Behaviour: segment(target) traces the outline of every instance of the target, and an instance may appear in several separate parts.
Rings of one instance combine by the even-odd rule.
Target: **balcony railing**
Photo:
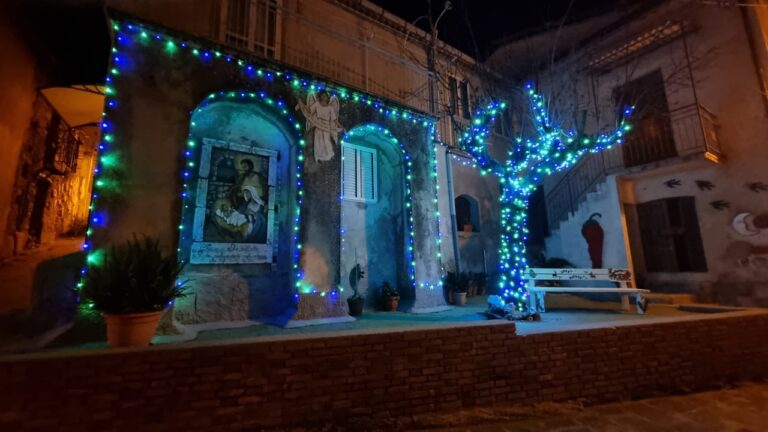
[[[716,117],[704,107],[693,104],[670,111],[669,121],[646,124],[636,124],[625,144],[597,154],[588,154],[568,172],[546,196],[546,203],[549,226],[554,228],[576,210],[587,194],[609,175],[630,173],[634,170],[651,167],[655,164],[664,165],[677,163],[701,156],[713,162],[719,162],[722,157],[721,145],[718,138]]]
[[[46,144],[44,156],[44,169],[50,172],[59,175],[63,175],[76,171],[80,145],[80,140],[73,131],[58,114],[54,112],[52,120],[45,138]]]

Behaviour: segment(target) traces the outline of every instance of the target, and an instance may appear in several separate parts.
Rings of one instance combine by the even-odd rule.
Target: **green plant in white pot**
[[[159,239],[147,237],[141,239],[135,238],[111,247],[104,254],[103,259],[89,266],[82,293],[83,299],[93,303],[93,308],[101,312],[107,324],[107,338],[110,346],[148,346],[156,331],[159,321],[164,311],[175,299],[183,296],[183,282],[176,282],[183,266],[173,255],[164,253],[160,247]]]

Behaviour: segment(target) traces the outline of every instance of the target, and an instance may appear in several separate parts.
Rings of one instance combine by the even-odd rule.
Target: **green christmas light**
[[[498,175],[501,186],[501,229],[498,267],[500,271],[499,288],[506,301],[513,304],[517,310],[522,312],[528,309],[528,291],[524,273],[527,268],[526,243],[528,237],[527,216],[530,197],[545,176],[571,167],[587,152],[596,152],[622,142],[624,133],[632,128],[623,120],[631,114],[632,108],[626,109],[618,127],[611,132],[592,136],[581,136],[573,130],[566,130],[552,124],[544,98],[535,91],[530,84],[526,88],[536,132],[536,139],[532,140],[518,137],[506,163],[501,164],[488,158],[487,139],[496,115],[506,104],[493,100],[485,109],[477,111],[471,127],[462,135],[460,146],[471,155],[483,174],[492,173]]]

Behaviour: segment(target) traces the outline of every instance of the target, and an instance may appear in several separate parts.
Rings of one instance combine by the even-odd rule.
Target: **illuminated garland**
[[[94,173],[94,190],[89,208],[89,223],[83,248],[86,253],[86,263],[80,274],[84,277],[77,284],[78,291],[82,288],[88,265],[99,265],[104,250],[94,250],[92,244],[94,232],[107,228],[108,214],[105,206],[100,205],[103,197],[119,193],[119,188],[124,169],[120,156],[119,146],[115,146],[117,140],[109,119],[112,114],[120,105],[112,79],[123,73],[128,60],[116,47],[137,42],[144,45],[154,44],[171,57],[183,52],[207,64],[222,62],[237,65],[246,78],[271,82],[281,80],[292,88],[313,91],[325,90],[341,99],[369,106],[392,120],[409,122],[430,129],[430,139],[435,139],[435,119],[407,109],[389,107],[383,102],[370,96],[340,87],[328,86],[297,74],[253,65],[251,60],[218,50],[212,50],[188,41],[174,38],[142,26],[111,21],[116,43],[111,52],[109,75],[106,79],[105,106],[101,121],[102,137],[98,147],[99,158]],[[300,295],[326,295],[326,291],[320,291],[304,282],[300,266],[301,245],[299,238],[301,208],[303,204],[303,181],[301,177],[304,155],[300,151],[297,157],[297,193],[293,237],[294,242],[293,265],[297,293],[293,296],[297,301]],[[299,145],[304,147],[306,143],[302,135],[302,125],[288,112],[284,101],[273,99],[263,92],[220,92],[209,95],[201,106],[222,99],[259,100],[285,116],[297,132]],[[185,208],[192,193],[187,182],[192,178],[190,167],[194,167],[194,150],[197,144],[190,134],[184,153],[185,167],[181,174],[184,186],[181,195]],[[415,263],[413,252],[414,232],[413,227],[412,202],[408,201],[410,281],[416,286]],[[406,153],[407,171],[407,192],[411,194],[410,183],[412,162]],[[421,282],[418,286],[431,288],[442,286],[441,281],[435,282]],[[438,247],[437,258],[440,259],[440,238],[438,229],[437,241]],[[178,228],[183,239],[185,225],[182,221]],[[434,168],[433,177],[437,176],[435,159]],[[404,154],[405,149],[402,143],[398,143]],[[336,290],[331,290],[332,296],[337,294]]]
[[[298,300],[298,294],[319,294],[325,297],[326,291],[319,291],[303,281],[303,273],[300,268],[300,258],[302,247],[299,236],[299,231],[304,195],[304,183],[302,177],[306,141],[303,136],[303,128],[301,123],[291,114],[285,101],[271,98],[265,91],[253,92],[236,91],[225,92],[221,91],[209,95],[198,107],[195,112],[206,106],[219,101],[233,101],[246,102],[259,101],[265,105],[274,112],[278,113],[285,118],[296,133],[296,139],[301,150],[297,152],[296,169],[296,198],[293,223],[292,236],[294,246],[292,267],[295,279],[296,293],[293,298]],[[194,137],[195,122],[192,122],[189,136],[187,142],[187,148],[183,151],[186,159],[185,168],[182,172],[183,189],[181,195],[184,208],[189,209],[189,201],[194,202],[194,195],[195,191],[188,183],[192,178],[192,173],[190,169],[195,167],[196,151],[200,146]],[[180,245],[185,239],[185,226],[183,222],[179,227],[180,233]],[[342,289],[337,290],[333,289],[330,292],[331,297],[335,297]],[[176,252],[182,252],[179,247]]]
[[[442,287],[442,280],[435,282],[420,282],[417,287],[416,274],[416,263],[414,251],[415,237],[413,206],[414,208],[412,183],[413,175],[413,162],[403,143],[398,140],[385,128],[378,125],[369,124],[364,126],[356,127],[346,133],[341,141],[343,144],[357,136],[372,133],[376,133],[383,134],[385,138],[390,143],[398,146],[402,155],[405,166],[404,186],[405,190],[405,205],[408,237],[407,242],[407,258],[409,265],[408,273],[411,284],[415,287],[434,289],[438,287]],[[438,225],[437,246],[437,251],[436,258],[439,260],[441,256],[440,248],[441,244]],[[436,179],[437,177],[437,159],[433,158],[433,169],[431,176]],[[343,243],[346,229],[342,226],[341,231]],[[434,126],[432,126],[430,133],[430,137],[434,136]],[[439,224],[439,210],[436,214],[437,223]],[[437,191],[433,202],[437,203]]]
[[[493,100],[483,109],[477,111],[471,126],[462,136],[460,146],[474,158],[474,162],[482,173],[492,173],[497,175],[501,184],[501,230],[498,268],[501,274],[498,285],[505,300],[514,304],[516,309],[522,312],[528,310],[528,298],[527,285],[524,273],[527,267],[526,242],[528,237],[527,216],[530,196],[544,177],[569,168],[587,152],[596,153],[615,144],[621,144],[624,134],[632,128],[624,121],[632,112],[632,108],[625,109],[619,125],[614,131],[593,136],[580,135],[573,130],[566,130],[554,125],[547,110],[545,99],[528,84],[525,88],[530,104],[536,135],[535,140],[518,137],[506,163],[502,166],[489,158],[487,150],[487,137],[497,114],[505,107],[505,103]]]

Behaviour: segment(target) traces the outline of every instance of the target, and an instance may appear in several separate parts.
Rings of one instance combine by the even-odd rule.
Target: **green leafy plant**
[[[89,267],[82,293],[84,300],[93,302],[95,309],[108,314],[123,314],[161,311],[166,308],[174,299],[184,296],[184,282],[176,282],[183,267],[174,256],[164,254],[160,247],[159,239],[146,237],[139,239],[135,236],[132,240],[110,247],[103,256],[102,262],[93,264]]]
[[[349,281],[351,289],[353,290],[353,294],[349,299],[356,299],[363,296],[359,295],[358,287],[359,281],[363,278],[365,274],[361,267],[359,263],[354,266],[350,272],[349,277]]]
[[[382,283],[381,290],[381,295],[384,297],[395,298],[399,298],[399,292],[397,288],[393,287],[387,282],[386,281]]]
[[[456,272],[448,272],[444,281],[444,285],[445,289],[451,292],[456,292],[458,293],[467,292],[469,284],[471,277],[470,273],[466,272],[454,273]]]

